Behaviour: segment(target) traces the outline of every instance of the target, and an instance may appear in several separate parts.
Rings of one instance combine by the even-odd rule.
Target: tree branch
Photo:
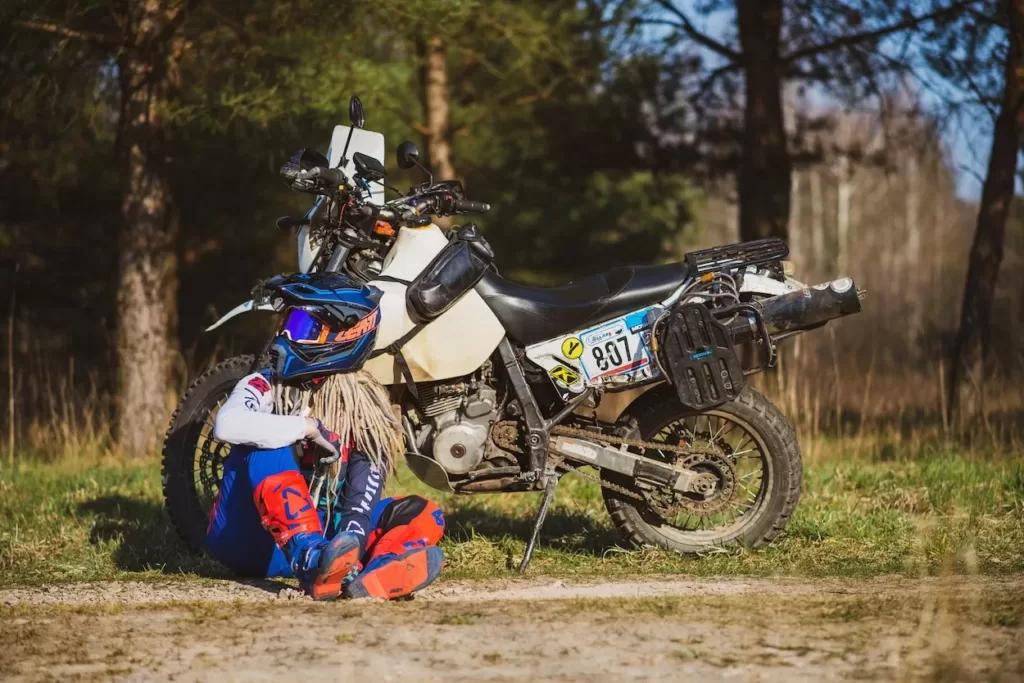
[[[185,0],[181,8],[165,25],[158,34],[153,37],[152,44],[160,44],[171,38],[184,21],[189,13],[199,4],[200,0]]]
[[[96,44],[108,46],[116,46],[121,44],[120,37],[88,31],[82,31],[50,22],[31,20],[16,21],[15,25],[30,29]]]
[[[738,52],[715,40],[706,34],[696,29],[685,13],[676,7],[671,0],[655,0],[656,3],[678,19],[678,23],[666,21],[649,20],[642,23],[662,24],[670,25],[680,29],[697,43],[714,52],[733,61],[740,61],[741,56]]]
[[[871,41],[899,32],[917,27],[921,24],[953,14],[971,5],[976,4],[977,0],[960,0],[949,6],[921,16],[912,16],[894,24],[871,31],[840,37],[828,42],[804,48],[784,56],[782,61],[789,62],[807,58],[846,47],[850,47],[859,43]]]
[[[701,84],[696,94],[692,99],[695,101],[701,100],[713,87],[719,78],[727,73],[737,71],[741,69],[741,65],[736,63],[730,63],[717,68],[713,71],[709,75]]]

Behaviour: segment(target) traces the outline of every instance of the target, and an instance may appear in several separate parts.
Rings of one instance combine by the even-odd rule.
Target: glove
[[[338,461],[341,456],[341,447],[340,436],[323,425],[319,419],[310,419],[311,423],[307,429],[307,439],[312,443],[329,453],[329,455],[320,459],[318,464],[332,464]]]

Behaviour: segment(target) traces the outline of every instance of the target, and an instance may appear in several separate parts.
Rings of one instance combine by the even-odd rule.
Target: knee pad
[[[414,495],[396,498],[389,504],[380,517],[377,526],[385,534],[391,530],[399,527],[406,526],[410,528],[410,533],[414,532],[423,538],[426,545],[435,545],[440,539],[443,534],[445,523],[442,511],[436,503],[423,497]]]
[[[278,473],[265,477],[255,489],[254,498],[263,526],[273,537],[276,544],[283,548],[288,541],[298,534],[322,534],[322,526],[318,515],[313,505],[306,482],[298,471],[293,470]]]
[[[389,504],[380,517],[377,527],[370,536],[367,543],[371,558],[389,554],[400,555],[411,549],[437,545],[444,532],[444,515],[437,504],[419,496],[406,496],[395,500]]]

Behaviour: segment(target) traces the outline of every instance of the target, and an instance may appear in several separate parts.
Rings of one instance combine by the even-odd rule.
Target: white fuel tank
[[[403,354],[416,381],[442,380],[468,374],[479,368],[493,352],[505,334],[503,327],[476,291],[471,290],[446,312],[425,327],[403,347]],[[382,275],[412,281],[449,242],[443,233],[435,224],[420,228],[402,228],[384,264]],[[406,310],[406,287],[398,283],[374,280],[370,284],[385,292],[380,302],[381,320],[378,328],[376,349],[383,349],[416,326]],[[366,363],[364,369],[385,385],[404,382],[390,354],[383,354]]]

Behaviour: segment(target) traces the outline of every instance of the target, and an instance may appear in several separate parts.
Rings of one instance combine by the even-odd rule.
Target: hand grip
[[[485,213],[489,211],[491,207],[487,203],[470,200],[460,199],[455,199],[453,205],[454,211],[464,213]]]
[[[319,171],[318,175],[325,183],[336,186],[344,185],[346,181],[346,177],[341,169],[335,168],[327,168],[319,167],[315,170]]]

